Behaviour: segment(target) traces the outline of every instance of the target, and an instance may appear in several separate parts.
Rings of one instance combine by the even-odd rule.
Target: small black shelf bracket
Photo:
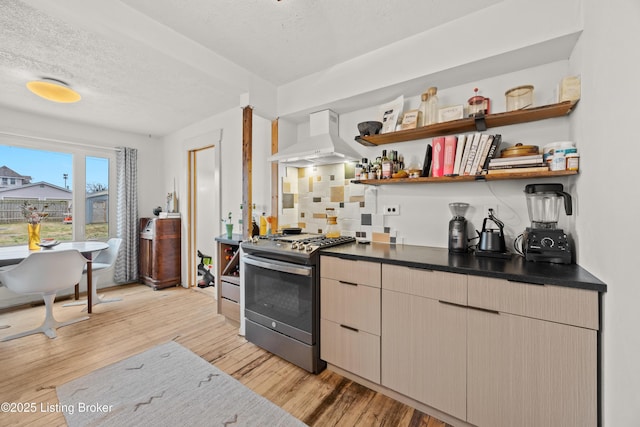
[[[487,127],[484,113],[480,112],[481,113],[477,113],[474,115],[474,119],[476,130],[479,132],[486,131]]]

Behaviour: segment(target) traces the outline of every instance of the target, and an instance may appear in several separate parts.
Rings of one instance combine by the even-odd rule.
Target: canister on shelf
[[[524,85],[522,86],[515,87],[505,92],[506,100],[507,111],[512,111],[519,110],[532,107],[533,105],[534,85]]]
[[[566,161],[566,170],[574,171],[578,171],[579,169],[579,161],[580,157],[578,153],[574,151],[574,153],[567,154],[565,157]]]

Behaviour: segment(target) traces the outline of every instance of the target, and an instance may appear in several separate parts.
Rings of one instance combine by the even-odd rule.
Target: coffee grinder
[[[572,248],[566,233],[561,229],[557,228],[560,207],[563,201],[566,215],[572,215],[572,203],[571,196],[563,190],[563,184],[532,184],[526,185],[525,190],[529,218],[532,227],[527,227],[523,235],[523,252],[527,261],[536,261],[563,264],[570,264],[572,260]]]
[[[467,252],[468,235],[467,230],[467,222],[464,216],[470,204],[457,202],[455,203],[450,203],[449,207],[453,217],[449,222],[449,233],[448,244],[449,252],[453,252],[460,253]]]

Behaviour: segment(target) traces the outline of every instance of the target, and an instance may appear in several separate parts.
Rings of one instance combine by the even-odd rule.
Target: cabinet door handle
[[[507,279],[508,282],[524,284],[540,286],[544,286],[546,285],[542,283],[526,282],[524,281]]]
[[[340,324],[340,327],[356,332],[359,332],[359,329],[355,328],[342,324]]]
[[[358,284],[353,282],[349,282],[340,280],[339,283],[351,286],[358,286]]]
[[[499,312],[495,310],[493,310],[472,306],[459,304],[446,301],[438,300],[439,303],[452,306],[469,309],[479,311],[495,314],[499,314]]]
[[[417,267],[408,267],[409,269],[414,270],[420,271],[423,272],[431,272],[435,271],[433,269]]]

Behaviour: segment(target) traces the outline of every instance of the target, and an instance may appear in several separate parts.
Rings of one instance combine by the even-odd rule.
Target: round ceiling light
[[[73,103],[79,101],[81,98],[80,94],[69,87],[65,82],[50,78],[43,78],[40,80],[28,82],[26,85],[29,90],[35,94],[43,98],[54,102],[65,103]]]

